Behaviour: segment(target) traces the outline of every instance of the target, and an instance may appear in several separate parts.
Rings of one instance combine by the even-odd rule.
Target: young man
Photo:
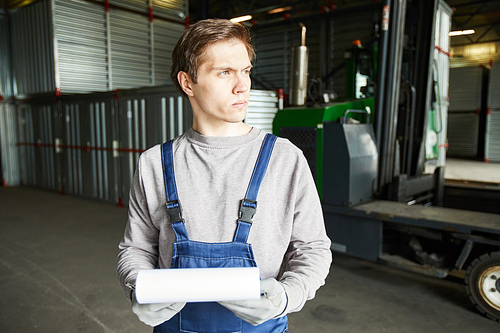
[[[205,20],[195,24],[185,31],[173,52],[172,79],[181,92],[189,98],[193,111],[193,127],[170,143],[153,147],[141,155],[130,192],[129,217],[124,237],[119,247],[118,277],[132,303],[132,311],[145,323],[155,327],[155,332],[288,332],[287,313],[300,310],[324,282],[331,263],[330,241],[326,235],[320,202],[308,164],[301,151],[287,140],[268,135],[244,123],[251,83],[250,74],[254,53],[248,32],[242,25],[225,20]],[[167,268],[218,267],[258,266],[261,274],[261,299],[231,302],[152,304],[138,304],[132,289],[126,287],[134,284],[138,271],[142,269]]]

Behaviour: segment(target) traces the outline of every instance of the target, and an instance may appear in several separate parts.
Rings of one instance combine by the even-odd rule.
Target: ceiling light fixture
[[[458,36],[474,34],[475,32],[475,30],[469,29],[471,30],[454,31],[449,32],[449,36]]]
[[[283,7],[270,10],[266,13],[270,14],[273,14],[282,12],[291,10],[293,8],[290,6],[286,6],[288,7]]]
[[[246,16],[242,16],[230,19],[231,22],[236,23],[237,23],[250,20],[251,18],[252,20],[252,16],[250,15],[244,15]]]

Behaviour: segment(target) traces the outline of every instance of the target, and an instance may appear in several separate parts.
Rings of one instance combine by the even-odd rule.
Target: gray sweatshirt
[[[299,311],[309,299],[313,298],[317,289],[324,284],[332,259],[329,239],[326,234],[321,207],[315,184],[306,160],[301,151],[286,139],[278,138],[257,198],[257,209],[249,235],[248,242],[252,245],[257,265],[260,269],[261,279],[273,277],[283,284],[288,296],[288,303],[285,313]],[[206,242],[232,242],[236,229],[240,202],[244,197],[265,133],[254,128],[248,134],[236,137],[206,137],[191,129],[175,139],[173,146],[175,176],[187,232],[190,240]],[[172,247],[175,237],[165,209],[166,198],[163,179],[160,145],[156,145],[141,154],[130,191],[129,216],[124,236],[119,248],[117,272],[122,287],[127,291],[125,284],[134,282],[139,269],[170,268],[172,256]]]

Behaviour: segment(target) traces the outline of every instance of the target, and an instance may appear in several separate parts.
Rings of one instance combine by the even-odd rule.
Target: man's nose
[[[236,80],[233,92],[235,93],[233,94],[238,94],[243,93],[249,90],[250,84],[250,80],[249,78],[244,76],[241,74],[237,75],[236,76]]]

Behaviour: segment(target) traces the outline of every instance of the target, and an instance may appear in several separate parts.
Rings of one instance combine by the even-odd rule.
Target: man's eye
[[[230,72],[226,70],[221,72],[220,71],[219,75],[223,75],[222,76],[230,74],[228,73]]]
[[[245,70],[244,69],[243,74],[248,75],[252,74],[251,73],[251,70]]]

